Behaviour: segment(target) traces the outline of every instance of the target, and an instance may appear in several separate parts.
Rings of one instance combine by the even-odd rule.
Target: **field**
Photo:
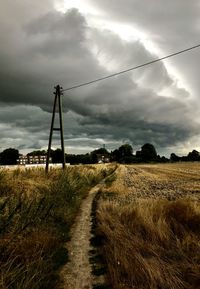
[[[112,172],[115,166],[111,165],[105,166],[82,166],[68,167],[64,172],[55,169],[50,171],[47,176],[42,169],[28,170],[0,171],[0,289],[36,289],[55,288],[59,282],[59,268],[68,261],[68,253],[64,245],[70,238],[70,229],[76,217],[83,199],[88,195],[88,190]]]
[[[174,164],[123,165],[103,165],[69,166],[64,172],[58,169],[52,169],[46,176],[43,169],[0,171],[0,289],[81,289],[85,288],[140,289],[195,289],[200,288],[200,163],[178,163]],[[98,284],[98,278],[92,276],[91,271],[97,275],[103,274],[102,283]],[[89,264],[90,258],[94,264]],[[95,190],[91,189],[98,184]]]
[[[101,249],[108,272],[107,275],[107,281],[109,288],[118,289],[128,289],[132,288],[141,289],[172,289],[185,288],[189,289],[200,288],[200,168],[199,163],[179,163],[177,164],[122,166],[118,169],[116,177],[110,187],[104,190],[97,214],[97,237],[103,239],[103,246]]]

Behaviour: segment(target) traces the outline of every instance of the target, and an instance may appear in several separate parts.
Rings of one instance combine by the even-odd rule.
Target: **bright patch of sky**
[[[159,58],[165,56],[162,50],[154,43],[150,40],[148,35],[143,31],[131,25],[119,23],[106,19],[105,16],[101,10],[98,10],[85,1],[81,0],[60,0],[56,4],[56,9],[61,12],[65,13],[69,9],[73,8],[77,8],[86,18],[89,26],[96,28],[100,30],[108,30],[113,32],[119,36],[122,40],[130,42],[139,40],[144,45],[147,50],[154,54]],[[190,92],[193,91],[182,75],[173,65],[170,60],[164,60],[165,66],[169,74],[174,80],[178,88],[183,88]],[[99,63],[108,69],[108,71],[113,71],[115,68],[115,63],[109,62],[102,54],[98,54],[93,44],[91,47],[93,52],[98,59]],[[167,95],[166,96],[170,96],[174,97],[170,94],[171,90],[165,89],[159,92]],[[168,54],[172,53],[177,51],[169,51]],[[130,65],[131,68],[131,62]]]
[[[55,7],[57,10],[65,13],[68,9],[75,8],[76,8],[82,13],[85,15],[91,14],[94,15],[100,15],[100,11],[95,9],[95,8],[90,5],[85,1],[81,0],[60,0],[56,2]]]

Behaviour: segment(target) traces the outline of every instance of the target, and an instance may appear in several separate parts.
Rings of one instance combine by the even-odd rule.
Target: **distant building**
[[[97,154],[97,163],[109,163],[110,161],[110,159],[108,155],[104,154]]]
[[[19,159],[17,159],[17,164],[21,165],[32,164],[45,164],[47,159],[47,156],[46,155],[36,156],[23,155],[19,156]],[[50,157],[50,162],[52,162],[52,160]]]

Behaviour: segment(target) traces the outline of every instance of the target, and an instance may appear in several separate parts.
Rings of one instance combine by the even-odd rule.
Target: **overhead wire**
[[[114,77],[131,71],[156,63],[161,61],[178,55],[192,50],[196,49],[200,47],[200,43],[196,45],[179,51],[154,60],[129,68],[106,76],[99,78],[86,82],[75,85],[64,89],[62,89],[62,92],[71,90],[75,89],[92,84],[98,82]]]

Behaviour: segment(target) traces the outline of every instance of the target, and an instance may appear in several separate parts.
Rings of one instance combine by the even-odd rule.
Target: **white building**
[[[36,156],[26,155],[21,155],[17,161],[17,162],[19,165],[34,164],[45,164],[47,159],[47,156],[45,155]],[[52,162],[52,161],[51,157],[49,161]]]

